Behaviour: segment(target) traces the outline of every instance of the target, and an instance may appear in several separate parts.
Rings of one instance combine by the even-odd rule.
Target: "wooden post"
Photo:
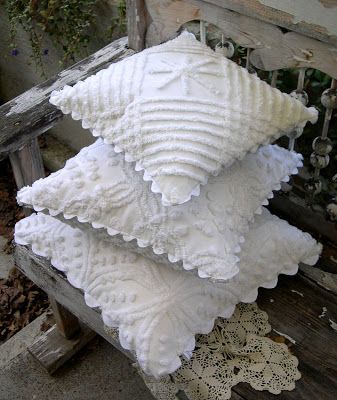
[[[49,301],[53,312],[54,318],[60,334],[67,339],[73,338],[75,334],[79,331],[80,327],[77,317],[70,312],[55,300],[53,297],[49,296]]]
[[[31,185],[34,181],[45,176],[43,164],[41,155],[40,151],[36,137],[25,146],[21,149],[10,154],[9,157],[11,163],[12,169],[16,184],[19,189],[27,185]],[[26,216],[30,215],[33,211],[28,208],[24,208],[24,212]]]
[[[36,180],[40,178],[45,176],[43,164],[41,155],[36,137],[35,139],[31,140],[28,144],[21,149],[10,154],[9,158],[12,166],[14,176],[18,189],[20,189],[24,186],[32,184]]]
[[[127,14],[128,24],[128,42],[129,48],[138,52],[145,48],[145,36],[147,27],[146,14],[146,8],[144,0],[127,0],[126,3]]]
[[[37,138],[35,138],[21,149],[10,154],[10,160],[14,176],[18,189],[22,188],[23,186],[30,185],[36,180],[45,176],[44,168]],[[55,321],[60,333],[64,338],[69,339],[73,337],[79,330],[80,326],[77,318],[71,313],[57,302],[53,297],[49,297],[50,304],[54,315]],[[25,209],[25,214],[28,215],[33,211]]]

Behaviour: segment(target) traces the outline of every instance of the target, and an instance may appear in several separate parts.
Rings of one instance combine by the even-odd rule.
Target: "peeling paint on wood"
[[[337,0],[319,0],[319,1],[324,7],[328,8],[332,8],[337,7]]]
[[[318,285],[327,290],[337,295],[337,274],[330,273],[314,267],[303,265],[300,266],[300,271],[307,277],[318,284]]]
[[[285,0],[281,1],[275,0],[247,0],[243,1],[231,0],[209,0],[206,2],[235,11],[246,16],[252,17],[305,35],[332,44],[337,44],[337,24],[333,22],[337,20],[337,8],[333,5],[334,0],[327,0],[324,5],[320,0]],[[312,12],[312,8],[320,12],[316,14]],[[326,15],[330,14],[326,23]],[[326,8],[328,3],[331,8]]]
[[[296,341],[288,335],[284,333],[278,331],[274,329],[272,330],[279,335],[284,337],[285,338],[293,344],[296,344]]]
[[[298,291],[294,289],[292,289],[291,292],[296,294],[302,297],[304,297],[304,294],[303,293]]]
[[[317,26],[318,24],[325,28],[328,35],[332,35],[337,36],[337,12],[331,8],[333,7],[327,8],[321,1],[313,0],[285,0],[281,1],[277,0],[259,0],[260,3],[264,5],[287,13],[292,16],[292,22],[296,24],[304,22],[309,25],[313,25]]]
[[[57,109],[49,103],[49,98],[50,94],[53,90],[60,89],[66,85],[72,85],[80,80],[82,80],[111,64],[135,53],[134,51],[127,48],[127,38],[123,38],[115,41],[92,55],[60,73],[43,83],[31,89],[14,99],[0,107],[0,159],[12,152],[22,147],[28,141],[49,129],[59,121],[63,116],[61,111]]]
[[[250,56],[251,63],[257,68],[269,71],[273,71],[279,69],[299,67],[309,67],[317,69],[337,79],[337,47],[294,32],[283,33],[278,26],[258,20],[218,6],[195,0],[189,0],[185,2],[168,1],[163,4],[155,0],[147,0],[148,11],[152,20],[147,30],[146,43],[148,47],[158,44],[175,36],[181,25],[197,18],[213,24],[223,31],[225,36],[241,46],[253,49]]]
[[[333,330],[337,331],[337,323],[330,319],[329,320],[330,325]]]
[[[145,45],[145,34],[147,27],[147,21],[146,8],[143,0],[127,0],[126,5],[128,25],[128,32],[129,44],[130,48],[138,52],[144,49]]]
[[[325,317],[327,312],[327,308],[325,307],[322,308],[322,313],[317,317],[320,318],[324,318]]]

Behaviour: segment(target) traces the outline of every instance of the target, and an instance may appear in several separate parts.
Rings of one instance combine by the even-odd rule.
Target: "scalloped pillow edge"
[[[65,273],[69,282],[75,287],[83,291],[84,293],[84,300],[89,308],[100,307],[102,319],[105,325],[115,328],[119,326],[117,324],[109,324],[109,319],[104,314],[102,305],[98,301],[87,294],[80,284],[72,279],[68,279],[68,273],[55,258],[49,258],[45,252],[39,250],[34,246],[25,241],[20,239],[15,236],[15,242],[20,245],[29,246],[36,255],[50,259],[51,264],[57,269]],[[294,275],[298,272],[299,265],[293,262],[290,267],[286,267],[277,273],[275,278],[262,284],[253,291],[248,294],[251,296],[248,300],[248,295],[244,298],[239,300],[238,302],[251,303],[257,300],[258,292],[258,288],[261,287],[269,289],[275,288],[278,282],[279,275],[283,274],[290,275]],[[235,305],[229,305],[220,315],[210,318],[212,320],[211,327],[207,332],[207,329],[199,334],[207,334],[211,332],[216,319],[219,317],[230,318],[235,310]],[[195,349],[195,336],[198,333],[190,334],[184,346],[184,351],[179,356],[179,364],[178,369],[181,365],[181,356],[187,353],[187,355]],[[307,265],[313,265],[317,262],[319,255],[315,256],[311,256],[308,258],[301,261],[303,263]],[[135,351],[128,346],[124,347],[125,342],[120,340],[120,341],[124,348],[133,352]],[[166,375],[172,373],[177,369],[176,365],[172,371],[165,372]],[[322,246],[320,243],[316,243],[322,250]],[[119,330],[119,336],[122,337],[120,329]]]
[[[91,225],[93,229],[105,229],[109,236],[122,235],[124,241],[128,242],[132,240],[136,240],[137,244],[140,248],[151,247],[154,254],[167,254],[168,260],[171,262],[182,262],[183,271],[190,271],[184,267],[183,259],[181,258],[177,259],[175,255],[167,252],[158,252],[154,246],[150,243],[145,243],[143,241],[128,233],[122,232],[98,223],[94,221],[90,221],[75,215],[66,214],[61,210],[54,210],[47,207],[40,207],[20,201],[20,193],[25,191],[25,189],[30,190],[31,186],[24,186],[17,195],[17,201],[20,206],[27,206],[38,212],[43,212],[47,211],[50,216],[57,217],[61,213],[65,220],[70,220],[74,218],[80,223],[87,223]],[[269,200],[274,197],[273,191],[280,190],[281,184],[279,183],[274,185],[271,191],[261,203],[254,212],[252,217],[248,220],[245,229],[241,232],[237,232],[240,237],[236,246],[236,252],[234,248],[228,255],[236,256],[236,262],[231,270],[229,270],[234,272],[226,275],[226,278],[217,278],[204,274],[200,275],[198,270],[198,276],[203,279],[207,278],[213,281],[219,282],[227,280],[236,275],[239,272],[237,264],[241,259],[236,255],[241,252],[241,248],[240,244],[244,243],[245,239],[244,234],[248,232],[250,223],[254,221],[254,215],[260,215],[262,212],[262,207],[269,204]],[[297,166],[292,170],[290,174],[286,174],[280,182],[288,182],[290,175],[298,174],[298,168],[302,167],[303,163],[302,162],[303,157],[298,153],[294,152],[298,160]]]

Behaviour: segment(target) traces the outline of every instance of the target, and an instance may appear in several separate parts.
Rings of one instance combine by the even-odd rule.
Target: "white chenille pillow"
[[[208,333],[212,330],[215,319],[219,316],[229,318],[239,302],[251,302],[256,299],[258,286],[275,287],[279,273],[296,274],[299,261],[312,265],[317,261],[321,247],[310,235],[295,228],[264,210],[252,225],[242,249],[242,256],[239,266],[240,272],[230,281],[215,284],[182,271],[177,271],[100,239],[91,231],[76,229],[52,217],[41,213],[32,215],[18,222],[15,229],[15,239],[18,244],[29,245],[36,254],[49,258],[54,266],[65,273],[70,283],[84,291],[86,304],[91,307],[100,307],[105,325],[112,327],[118,327],[120,343],[125,348],[135,352],[140,366],[147,373],[158,377],[174,372],[181,364],[180,355],[191,352],[195,345],[195,335],[199,333]]]
[[[184,204],[171,207],[163,206],[159,195],[151,192],[149,183],[144,181],[122,157],[114,152],[111,145],[104,144],[100,139],[94,144],[81,150],[79,154],[68,161],[63,169],[33,183],[32,187],[24,187],[17,194],[19,204],[31,207],[38,211],[42,211],[67,221],[75,226],[95,228],[97,234],[108,237],[114,244],[125,245],[125,241],[132,241],[134,251],[145,251],[146,257],[155,257],[155,261],[170,263],[177,263],[176,267],[188,270],[196,269],[200,277],[226,281],[238,272],[239,251],[250,222],[254,218],[254,214],[261,211],[261,205],[266,204],[273,195],[272,190],[279,189],[281,180],[287,181],[289,175],[297,172],[297,167],[302,166],[301,155],[273,145],[269,145],[249,154],[241,161],[236,162],[216,177],[212,177],[201,195]]]
[[[200,193],[200,184],[206,184],[210,176],[218,175],[223,167],[228,167],[236,160],[241,160],[245,155],[291,131],[297,126],[304,126],[307,121],[316,122],[318,112],[313,108],[306,108],[297,100],[272,87],[236,64],[196,40],[193,35],[186,32],[175,39],[156,47],[150,48],[115,64],[72,86],[65,86],[62,90],[51,93],[50,102],[77,120],[82,120],[83,127],[91,130],[93,135],[102,137],[106,143],[114,145],[115,152],[123,152],[126,160],[135,162],[136,171],[144,170],[144,180],[152,181],[152,191],[161,193],[164,205],[182,204]]]

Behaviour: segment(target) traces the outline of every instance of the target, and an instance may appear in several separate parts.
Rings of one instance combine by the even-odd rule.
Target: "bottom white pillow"
[[[309,234],[302,232],[264,210],[252,225],[242,249],[239,273],[230,281],[215,284],[182,271],[178,271],[96,238],[92,232],[76,229],[52,217],[40,213],[32,215],[18,222],[15,228],[15,240],[18,244],[31,245],[33,252],[50,259],[53,266],[65,272],[70,283],[76,287],[83,289],[88,306],[101,308],[103,321],[107,326],[118,327],[120,343],[125,348],[135,352],[140,366],[146,373],[158,377],[174,372],[181,364],[180,355],[189,353],[194,349],[195,341],[194,336],[198,333],[208,333],[212,330],[215,318],[219,316],[229,318],[238,302],[251,302],[256,299],[258,286],[275,287],[279,273],[293,274],[297,272],[299,261],[311,265],[317,262],[321,247]]]

